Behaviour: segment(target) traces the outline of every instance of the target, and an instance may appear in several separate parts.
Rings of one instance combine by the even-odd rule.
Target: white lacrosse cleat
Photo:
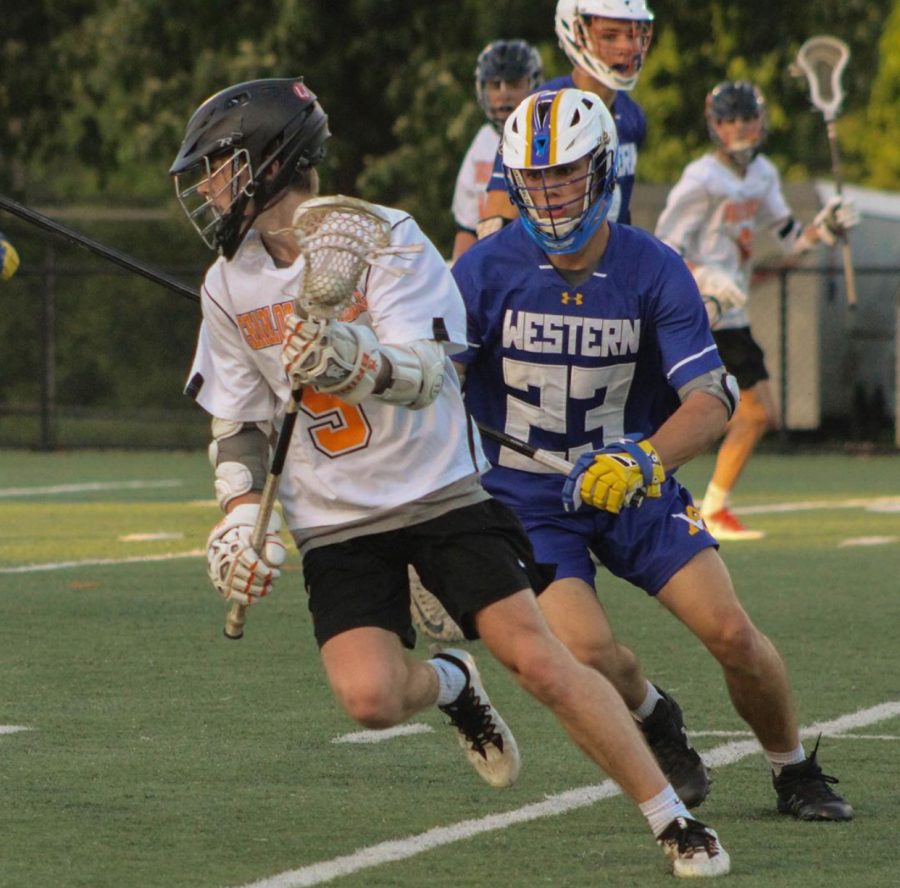
[[[730,870],[730,857],[720,843],[716,831],[692,818],[676,817],[658,837],[657,841],[672,865],[673,874],[677,877],[686,878],[705,878],[726,875]]]
[[[446,649],[434,653],[435,658],[444,659],[461,669],[467,676],[466,686],[457,699],[449,704],[439,707],[450,719],[451,724],[457,729],[459,742],[477,773],[490,785],[499,788],[507,787],[513,784],[519,774],[521,762],[518,747],[514,737],[505,722],[491,704],[482,684],[474,660],[468,652],[460,649]]]

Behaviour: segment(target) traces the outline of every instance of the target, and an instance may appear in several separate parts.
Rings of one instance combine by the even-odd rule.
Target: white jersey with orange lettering
[[[452,204],[452,212],[458,228],[475,234],[477,224],[481,217],[486,195],[486,187],[491,176],[499,144],[500,136],[491,124],[485,123],[476,134],[461,164],[456,181]]]
[[[378,262],[410,272],[397,278],[383,268],[371,267],[363,279],[355,302],[341,319],[371,327],[382,343],[398,345],[424,339],[440,341],[446,353],[444,383],[434,403],[415,411],[370,397],[356,406],[308,387],[303,391],[294,432],[280,482],[279,495],[288,529],[307,537],[311,529],[371,520],[476,474],[484,458],[464,409],[458,379],[449,356],[466,348],[465,305],[441,255],[408,213],[381,207],[391,220],[393,246],[425,244],[422,252],[382,257]],[[249,423],[281,419],[290,394],[281,359],[284,317],[291,312],[303,259],[286,268],[276,267],[256,232],[250,232],[231,261],[217,260],[207,273],[202,295],[203,321],[187,390],[208,413],[222,419]]]
[[[712,266],[730,275],[744,293],[749,293],[754,237],[756,231],[783,225],[791,219],[791,211],[782,192],[780,175],[770,160],[762,154],[755,157],[748,166],[743,177],[722,163],[712,152],[688,165],[668,196],[665,207],[657,222],[655,234],[679,252],[689,262],[696,265]],[[714,329],[733,329],[750,325],[745,307],[727,309]]]

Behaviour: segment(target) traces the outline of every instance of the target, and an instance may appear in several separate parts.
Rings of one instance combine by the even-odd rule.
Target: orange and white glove
[[[208,572],[214,586],[221,596],[226,600],[248,605],[267,595],[276,579],[280,576],[279,568],[285,561],[286,551],[279,534],[281,519],[277,512],[273,512],[269,521],[262,557],[251,548],[251,538],[259,511],[259,505],[250,503],[236,506],[211,531],[207,541]]]
[[[293,388],[311,385],[318,391],[336,395],[348,403],[357,404],[374,391],[383,362],[378,350],[379,344],[373,331],[364,325],[346,323],[332,319],[303,319],[291,313],[285,320],[285,337],[282,349],[282,362]]]

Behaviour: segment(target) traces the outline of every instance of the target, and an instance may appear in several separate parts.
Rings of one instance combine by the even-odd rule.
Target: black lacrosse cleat
[[[708,796],[710,789],[709,773],[700,756],[689,741],[680,707],[672,697],[661,689],[656,688],[663,698],[657,703],[652,713],[639,724],[645,738],[661,769],[679,797],[688,808],[699,806]]]
[[[824,774],[816,760],[821,734],[811,755],[802,762],[784,767],[778,776],[773,775],[773,785],[777,794],[777,808],[779,813],[791,815],[802,821],[848,821],[853,819],[854,813],[852,806],[840,795],[830,788],[839,782],[837,778]]]

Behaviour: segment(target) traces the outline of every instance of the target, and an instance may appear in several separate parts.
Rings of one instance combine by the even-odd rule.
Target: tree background
[[[554,0],[240,0],[218,5],[207,0],[31,0],[6,6],[0,45],[0,190],[31,206],[158,210],[163,222],[128,226],[87,220],[76,227],[146,261],[172,268],[200,268],[212,259],[178,210],[167,173],[189,116],[205,97],[232,83],[259,77],[303,75],[329,114],[333,136],[323,168],[323,191],[350,193],[410,210],[446,255],[454,233],[449,208],[457,166],[483,118],[474,96],[474,63],[479,50],[492,38],[524,37],[539,47],[547,77],[571,70],[553,34]],[[722,78],[755,79],[768,98],[770,133],[766,149],[788,181],[830,176],[829,150],[821,115],[810,106],[806,81],[789,76],[788,66],[807,37],[826,32],[846,40],[853,53],[844,75],[845,111],[838,123],[846,182],[900,191],[900,0],[821,0],[795,3],[649,0],[656,16],[654,41],[635,96],[647,111],[649,135],[638,164],[638,181],[672,184],[685,164],[708,147],[702,104],[707,91]],[[195,311],[126,279],[81,279],[60,284],[59,401],[113,405],[151,396],[155,403],[175,403],[179,388],[155,366],[185,370],[195,331]],[[23,331],[38,322],[26,297],[8,299],[0,324],[0,353],[18,357],[0,364],[0,401],[32,399],[39,369],[34,351],[22,349]],[[38,284],[30,275],[44,260],[46,238],[5,216],[0,225],[21,247],[23,270],[4,290],[9,295]],[[123,352],[142,368],[121,368]]]

